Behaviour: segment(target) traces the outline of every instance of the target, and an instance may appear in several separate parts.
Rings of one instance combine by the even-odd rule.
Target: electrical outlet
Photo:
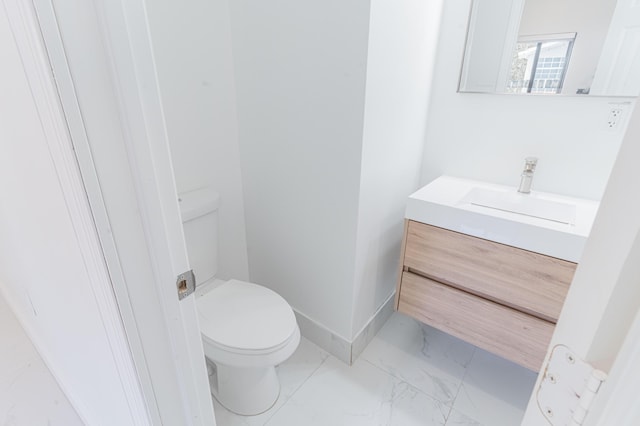
[[[609,112],[608,117],[606,125],[608,130],[615,130],[618,126],[622,118],[623,110],[623,109],[618,107],[614,107],[609,110]]]

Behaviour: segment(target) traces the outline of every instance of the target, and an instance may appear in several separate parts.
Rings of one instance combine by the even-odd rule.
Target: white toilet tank
[[[196,284],[199,285],[216,276],[218,263],[218,220],[219,194],[210,188],[196,190],[179,194],[179,202],[189,261],[196,278]]]

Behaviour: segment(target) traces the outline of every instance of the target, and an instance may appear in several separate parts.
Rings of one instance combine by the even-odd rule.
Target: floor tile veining
[[[365,361],[360,360],[350,367],[331,357],[326,360],[323,364],[269,421],[266,425],[299,425],[320,426],[341,424],[359,426],[395,424],[410,425],[418,424],[443,425],[448,411],[442,404],[422,393],[408,384],[397,379]]]
[[[420,323],[399,313],[394,314],[351,367],[350,367],[303,338],[299,348],[291,358],[277,368],[282,388],[280,396],[274,407],[259,416],[243,417],[229,412],[214,400],[215,409],[218,426],[382,426],[460,426],[517,426],[521,420],[536,378],[535,373],[486,352],[451,336]]]
[[[446,404],[452,403],[462,380],[466,366],[470,362],[475,350],[475,347],[432,328],[423,326],[416,321],[401,314],[394,314],[392,317],[364,351],[361,357],[384,370],[389,374],[409,383],[424,393]]]
[[[241,416],[231,413],[213,399],[217,426],[515,426],[519,425],[536,378],[535,373],[395,312],[351,367],[303,338],[295,353],[277,369],[281,384],[281,392],[274,406],[266,412],[256,416]],[[81,425],[80,420],[12,314],[0,298],[0,330],[5,338],[1,353],[3,360],[0,377],[0,425]]]

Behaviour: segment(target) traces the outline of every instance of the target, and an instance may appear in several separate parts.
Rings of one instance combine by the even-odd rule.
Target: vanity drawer
[[[554,328],[554,324],[429,279],[404,271],[402,277],[398,310],[418,320],[535,371],[539,370],[545,356]]]
[[[403,265],[404,269],[463,290],[555,323],[559,315],[577,264],[555,258],[413,221],[408,221]]]

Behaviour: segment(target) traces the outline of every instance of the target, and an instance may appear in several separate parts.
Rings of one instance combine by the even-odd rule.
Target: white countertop
[[[517,188],[478,181],[447,176],[441,176],[410,196],[407,205],[405,218],[531,251],[574,262],[578,262],[589,234],[599,206],[600,202],[535,191],[528,194],[517,194]],[[472,204],[469,201],[469,193],[475,188],[479,188],[508,193],[510,197],[527,197],[571,205],[575,205],[575,218],[569,223],[562,223],[555,221]]]

